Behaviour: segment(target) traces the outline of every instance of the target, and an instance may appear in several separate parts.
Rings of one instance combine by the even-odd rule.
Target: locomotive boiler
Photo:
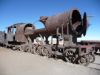
[[[40,17],[40,20],[44,25],[46,29],[50,34],[48,35],[55,34],[56,34],[56,31],[58,27],[60,34],[61,32],[63,27],[63,34],[69,34],[79,36],[83,35],[81,34],[85,35],[86,33],[87,20],[86,17],[87,17],[85,12],[83,18],[81,16],[80,12],[78,10],[74,9],[75,10],[71,10],[70,12],[65,12],[61,14],[56,15],[49,17],[44,16]]]

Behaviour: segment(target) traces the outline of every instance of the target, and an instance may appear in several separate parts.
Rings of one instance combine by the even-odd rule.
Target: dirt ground
[[[95,65],[95,68],[94,68],[92,64],[91,64],[87,67],[82,66],[69,63],[64,62],[61,60],[55,60],[51,58],[43,57],[38,55],[30,54],[32,53],[27,53],[19,51],[13,51],[9,49],[1,48],[0,49],[0,75],[100,75],[100,70],[96,69],[95,69],[96,67]],[[98,61],[94,63],[100,62]],[[92,68],[89,68],[90,67]]]

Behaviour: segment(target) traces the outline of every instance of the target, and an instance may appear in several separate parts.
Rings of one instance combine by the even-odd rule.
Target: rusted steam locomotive
[[[87,65],[95,60],[94,53],[94,45],[86,46],[88,45],[82,45],[78,43],[77,42],[77,38],[82,36],[83,34],[85,37],[88,25],[87,22],[87,16],[85,11],[83,17],[81,16],[80,12],[76,9],[75,9],[68,12],[64,12],[64,13],[48,17],[46,16],[41,16],[39,21],[43,23],[45,27],[46,28],[37,29],[36,30],[34,25],[29,23],[27,24],[23,23],[19,23],[12,25],[8,27],[7,28],[7,32],[0,32],[0,44],[3,46],[12,48],[14,50],[18,50],[26,52],[30,52],[34,54],[38,54],[42,56],[46,56],[51,57],[64,59],[62,60],[67,61],[73,63]],[[36,38],[39,37],[39,39]],[[55,42],[54,40],[55,38]],[[50,37],[52,38],[49,38]]]

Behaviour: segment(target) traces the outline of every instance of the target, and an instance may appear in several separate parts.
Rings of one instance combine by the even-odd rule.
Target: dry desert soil
[[[100,75],[100,67],[99,65],[91,64],[88,66],[87,67],[79,65],[73,64],[66,62],[65,62],[61,60],[55,60],[52,58],[43,57],[38,55],[30,54],[32,53],[27,53],[19,51],[15,51],[8,49],[0,47],[0,75]],[[96,61],[93,63],[98,63],[98,64],[100,63],[100,59],[99,56],[96,56]]]

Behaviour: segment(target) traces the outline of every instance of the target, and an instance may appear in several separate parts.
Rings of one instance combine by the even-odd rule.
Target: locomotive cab
[[[16,27],[14,26],[9,26],[7,29],[7,36],[6,40],[9,42],[15,41],[15,35]]]

